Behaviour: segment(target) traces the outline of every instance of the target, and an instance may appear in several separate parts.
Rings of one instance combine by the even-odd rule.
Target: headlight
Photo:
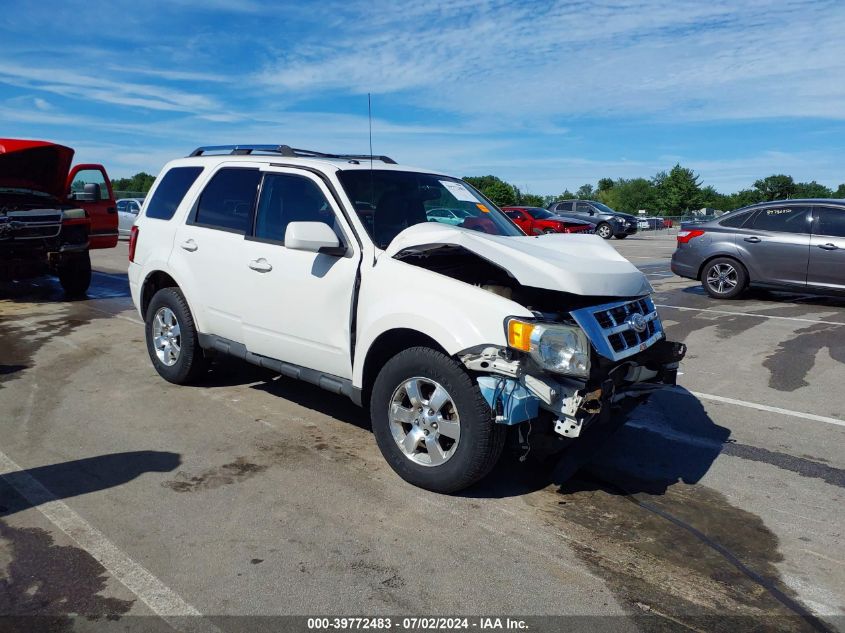
[[[507,324],[508,334],[508,343],[510,347],[527,352],[543,368],[553,372],[585,378],[589,377],[590,365],[590,342],[582,329],[576,326],[534,323],[511,318]]]

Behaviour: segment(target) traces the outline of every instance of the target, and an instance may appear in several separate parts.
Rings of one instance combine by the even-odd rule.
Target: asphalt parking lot
[[[66,302],[56,282],[46,279],[0,287],[0,615],[49,615],[57,631],[82,626],[74,613],[116,622],[144,622],[144,628],[237,630],[239,620],[183,616],[352,615],[602,615],[608,627],[634,630],[736,630],[752,623],[773,631],[845,629],[845,405],[845,300],[758,292],[731,303],[710,300],[697,283],[675,277],[668,268],[673,236],[649,234],[611,243],[648,275],[669,337],[689,345],[679,389],[658,394],[592,453],[583,455],[574,474],[564,465],[550,472],[504,462],[488,479],[459,496],[447,497],[416,489],[398,478],[381,459],[364,416],[347,399],[232,361],[218,363],[203,386],[178,388],[159,379],[147,358],[141,322],[132,308],[125,276],[126,244],[94,254],[95,279],[87,300]]]

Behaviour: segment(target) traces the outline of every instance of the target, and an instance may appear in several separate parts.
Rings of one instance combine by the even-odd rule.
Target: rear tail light
[[[138,237],[139,231],[137,226],[133,225],[131,228],[129,243],[129,250],[128,257],[130,262],[134,262],[135,253]]]
[[[702,235],[704,235],[705,231],[698,229],[683,229],[678,232],[677,237],[677,244],[686,244],[691,240]]]

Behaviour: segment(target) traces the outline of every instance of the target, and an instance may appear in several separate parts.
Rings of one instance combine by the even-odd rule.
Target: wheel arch
[[[368,349],[363,364],[361,383],[361,389],[363,404],[367,408],[372,387],[380,370],[389,359],[401,352],[412,347],[428,347],[449,356],[448,352],[432,337],[422,332],[409,328],[393,328],[382,333],[375,339]]]
[[[200,320],[200,316],[195,308],[192,301],[177,278],[161,269],[155,269],[147,274],[141,286],[139,301],[142,319],[146,320],[146,312],[153,297],[161,289],[170,287],[178,289],[182,294],[187,304],[198,331],[203,331],[202,324]]]
[[[702,281],[702,276],[705,269],[711,262],[717,259],[729,259],[736,262],[744,271],[746,275],[747,282],[750,283],[751,277],[748,267],[734,254],[722,253],[721,253],[708,256],[699,267],[696,277],[698,281]]]

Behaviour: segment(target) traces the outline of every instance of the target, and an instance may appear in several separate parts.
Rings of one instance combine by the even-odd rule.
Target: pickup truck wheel
[[[610,239],[613,235],[613,231],[609,224],[602,222],[604,223],[600,223],[596,229],[595,233],[601,237],[606,240]]]
[[[182,293],[176,288],[168,287],[160,290],[154,295],[148,307],[145,319],[146,342],[149,355],[156,370],[165,380],[177,384],[189,384],[194,382],[208,369],[208,363],[199,344],[197,332],[192,316]]]
[[[69,256],[60,265],[57,271],[59,281],[66,295],[73,297],[78,297],[85,294],[90,285],[91,279],[91,265],[89,253],[87,251]]]
[[[724,257],[713,260],[707,264],[702,272],[701,279],[705,291],[712,297],[718,299],[732,299],[737,297],[744,291],[748,281],[748,276],[742,264],[731,258]]]
[[[459,363],[438,351],[425,347],[414,347],[401,352],[386,363],[376,379],[370,400],[372,427],[378,446],[391,468],[409,483],[436,492],[451,493],[467,487],[484,477],[493,467],[502,453],[506,428],[495,423],[491,410],[475,382]]]

